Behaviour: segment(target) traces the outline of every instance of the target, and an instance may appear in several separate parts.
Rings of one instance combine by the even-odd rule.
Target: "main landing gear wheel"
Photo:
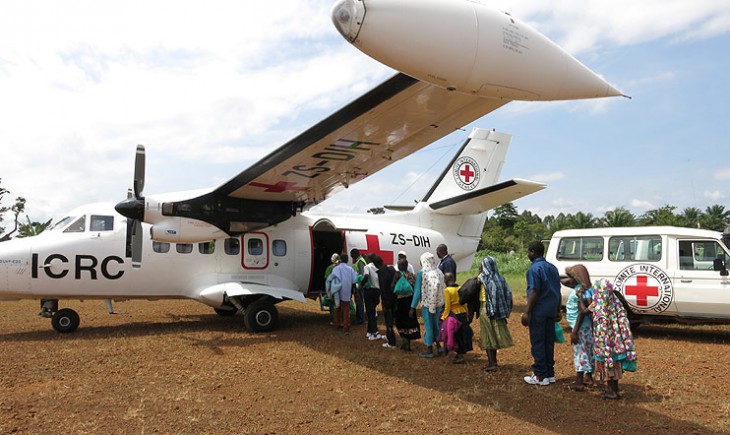
[[[69,333],[75,331],[78,327],[80,323],[80,318],[77,312],[72,309],[66,308],[57,311],[52,317],[51,322],[53,329],[60,333]]]
[[[271,331],[275,328],[278,321],[278,311],[274,305],[268,301],[264,300],[260,300],[254,302],[247,306],[244,312],[244,322],[248,331],[253,332],[267,332]]]

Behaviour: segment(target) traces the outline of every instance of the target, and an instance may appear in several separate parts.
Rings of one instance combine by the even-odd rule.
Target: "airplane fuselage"
[[[405,251],[411,263],[418,269],[418,259],[424,251],[434,252],[441,242],[449,245],[462,269],[469,267],[478,240],[472,237],[445,236],[440,232],[428,228],[440,223],[424,221],[417,211],[376,216],[338,216],[303,213],[287,221],[264,230],[247,233],[241,236],[200,243],[176,243],[156,242],[150,239],[148,225],[144,225],[145,241],[142,268],[133,268],[125,252],[126,218],[114,212],[112,204],[96,204],[77,209],[71,216],[71,221],[84,220],[81,225],[56,228],[36,237],[14,240],[4,243],[0,263],[0,298],[13,299],[33,298],[128,299],[191,298],[217,307],[221,304],[200,295],[207,287],[226,282],[241,282],[294,291],[311,296],[323,288],[323,272],[332,253],[348,253],[353,247],[364,253],[372,252],[381,256],[386,264],[395,264],[398,251]],[[100,222],[106,223],[106,227],[98,228]]]

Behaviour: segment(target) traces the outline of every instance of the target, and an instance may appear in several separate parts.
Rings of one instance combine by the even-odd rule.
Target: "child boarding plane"
[[[325,215],[308,211],[313,205],[513,100],[556,100],[618,96],[622,94],[537,31],[508,14],[471,0],[339,0],[332,9],[332,19],[339,32],[360,50],[400,72],[309,129],[220,186],[202,191],[143,196],[146,154],[142,145],[137,148],[132,195],[118,204],[95,204],[79,207],[40,236],[0,243],[0,299],[40,299],[42,317],[50,317],[54,330],[71,333],[79,327],[79,314],[69,308],[59,309],[59,299],[103,299],[112,313],[112,300],[178,298],[193,299],[210,306],[220,315],[242,314],[247,329],[258,332],[274,330],[279,316],[275,304],[288,299],[303,302],[323,288],[323,273],[331,254],[357,248],[363,253],[378,253],[387,264],[394,264],[394,253],[403,250],[412,259],[444,242],[462,270],[469,268],[489,209],[543,189],[544,184],[518,179],[497,183],[510,139],[508,134],[476,128],[419,204],[382,215]]]

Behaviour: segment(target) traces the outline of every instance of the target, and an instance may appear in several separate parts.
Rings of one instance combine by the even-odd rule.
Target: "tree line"
[[[561,230],[606,227],[655,226],[675,226],[705,229],[723,232],[730,224],[730,209],[726,210],[725,206],[717,204],[706,207],[704,211],[694,207],[689,207],[677,212],[677,206],[668,205],[648,211],[638,216],[623,207],[619,207],[605,212],[603,216],[598,217],[589,213],[579,212],[572,214],[547,215],[543,218],[526,210],[519,213],[517,207],[510,202],[496,208],[486,222],[481,237],[479,249],[494,252],[524,252],[528,244],[534,240],[549,240],[555,232]]]
[[[45,222],[40,222],[32,221],[26,213],[25,218],[25,222],[21,222],[21,215],[25,213],[26,198],[20,197],[16,197],[11,205],[4,205],[3,200],[6,195],[10,193],[9,191],[0,185],[0,242],[8,240],[14,237],[22,238],[23,237],[28,237],[39,234],[50,225],[51,219]],[[4,223],[7,216],[11,216],[12,223],[8,226]],[[0,184],[2,179],[0,177]]]

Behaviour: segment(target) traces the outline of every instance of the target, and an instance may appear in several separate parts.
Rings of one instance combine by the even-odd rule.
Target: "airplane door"
[[[267,269],[269,264],[269,238],[267,234],[262,232],[253,232],[247,233],[243,236],[243,245],[241,250],[242,256],[242,268],[250,270],[260,270]]]

